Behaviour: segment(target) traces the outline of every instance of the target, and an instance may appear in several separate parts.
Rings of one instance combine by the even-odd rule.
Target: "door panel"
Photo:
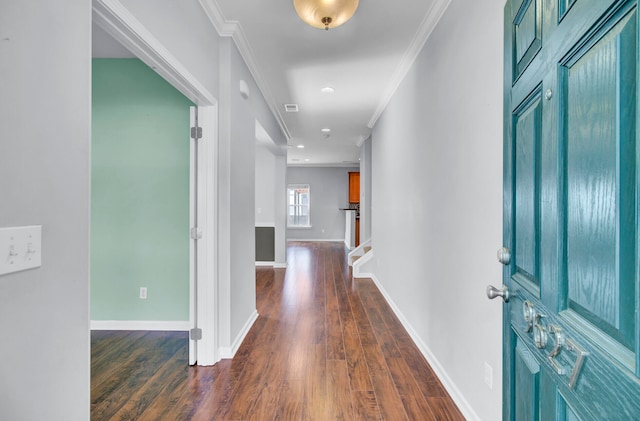
[[[540,0],[526,0],[521,4],[514,22],[514,29],[513,36],[515,45],[514,64],[514,75],[516,79],[520,76],[541,48],[541,26],[542,28],[541,15]]]
[[[637,140],[638,21],[637,0],[508,0],[505,9],[505,45],[504,244],[512,250],[513,257],[505,267],[503,282],[512,293],[504,313],[504,418],[508,420],[613,420],[640,419],[639,321],[638,194],[638,148]]]
[[[515,362],[514,366],[515,390],[515,419],[520,420],[538,420],[538,402],[540,365],[536,361],[534,357],[526,346],[518,343],[515,349]]]
[[[636,12],[630,12],[612,28],[603,31],[606,35],[594,42],[561,67],[566,117],[566,221],[567,307],[575,312],[630,349],[634,348],[635,321],[633,315],[635,303],[635,277],[634,230],[626,228],[634,226],[635,156],[634,152],[635,130],[635,108],[634,95],[623,95],[635,91],[635,59],[623,64],[624,59],[636,55]]]
[[[521,284],[535,294],[539,295],[538,268],[538,229],[539,225],[538,196],[538,176],[539,148],[541,132],[541,115],[542,107],[540,90],[538,88],[514,113],[515,176],[517,187],[515,194],[515,230],[516,234],[515,253],[516,277]]]

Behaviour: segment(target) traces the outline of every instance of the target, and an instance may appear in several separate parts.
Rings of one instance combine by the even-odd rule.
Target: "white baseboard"
[[[91,320],[90,325],[90,330],[126,330],[159,331],[189,331],[189,321],[137,321]]]
[[[239,333],[234,341],[231,345],[231,347],[220,347],[219,351],[221,359],[232,359],[235,355],[246,336],[253,325],[259,316],[259,315],[256,309],[245,324],[243,328]]]
[[[287,242],[337,242],[344,243],[344,239],[288,239]]]
[[[385,299],[429,364],[443,385],[466,419],[472,421],[481,419],[473,409],[428,346],[423,341],[388,294],[374,274],[368,273],[362,273],[357,277],[362,278],[366,277],[371,278]]]
[[[272,262],[260,261],[256,261],[255,264],[256,267],[274,267],[276,263]]]
[[[287,268],[287,263],[267,262],[256,261],[255,264],[256,267],[264,267],[283,268]]]

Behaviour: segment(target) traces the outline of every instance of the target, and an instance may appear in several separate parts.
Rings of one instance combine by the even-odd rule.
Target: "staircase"
[[[349,266],[352,266],[352,273],[355,278],[359,275],[361,266],[368,261],[373,257],[373,252],[372,247],[369,240],[368,240],[357,247],[348,254],[348,260]]]

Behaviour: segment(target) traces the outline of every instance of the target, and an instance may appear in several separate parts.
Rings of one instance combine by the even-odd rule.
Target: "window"
[[[287,226],[290,228],[302,227],[306,228],[311,227],[310,216],[310,189],[308,184],[297,184],[288,186],[288,219]]]

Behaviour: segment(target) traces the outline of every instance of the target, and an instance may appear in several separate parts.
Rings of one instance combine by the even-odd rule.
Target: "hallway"
[[[125,419],[148,420],[346,420],[374,419],[395,420],[460,420],[464,419],[424,359],[371,280],[351,278],[343,243],[289,242],[288,247],[288,269],[256,268],[257,308],[260,315],[233,360],[223,360],[213,367],[187,367],[187,334],[183,332],[92,332],[91,373],[91,420]]]

